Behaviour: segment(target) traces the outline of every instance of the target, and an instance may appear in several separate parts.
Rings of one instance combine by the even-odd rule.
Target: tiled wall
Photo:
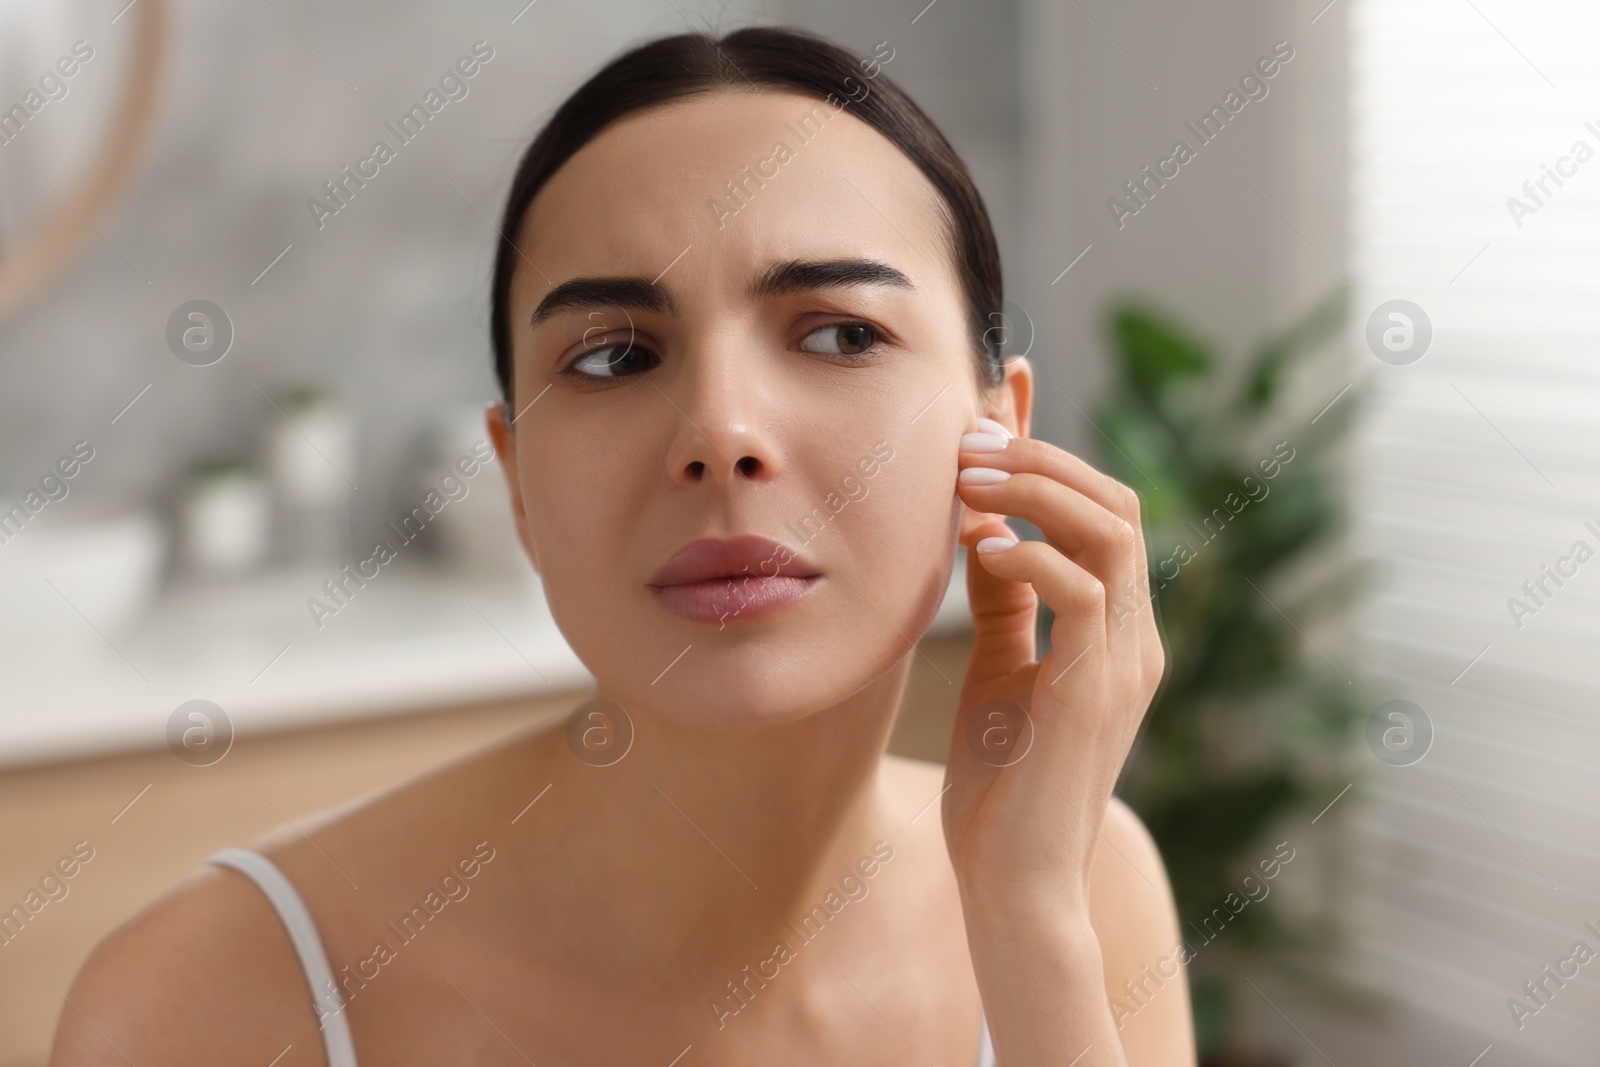
[[[541,119],[584,77],[627,43],[688,28],[791,20],[822,30],[863,54],[886,38],[897,48],[889,71],[920,97],[971,159],[1004,231],[1015,229],[1015,102],[1009,5],[915,15],[885,2],[847,14],[842,5],[671,4],[637,0],[464,4],[281,1],[264,5],[177,4],[155,143],[123,204],[40,301],[0,322],[0,490],[25,485],[79,438],[95,443],[98,459],[50,519],[57,522],[153,500],[170,506],[185,470],[206,455],[250,454],[277,415],[262,396],[302,382],[325,382],[346,394],[362,418],[353,504],[357,544],[404,500],[409,468],[425,459],[432,425],[479,405],[494,393],[487,343],[487,280],[501,200],[517,157]],[[452,100],[336,215],[317,220],[306,205],[342,167],[366,156],[385,130],[481,39],[494,51],[459,99]],[[225,309],[237,332],[232,351],[213,367],[189,367],[167,350],[166,319],[178,305],[200,297]],[[94,82],[76,86],[79,97],[114,91],[114,54]],[[69,120],[74,97],[39,119]],[[148,385],[152,387],[114,426],[110,420]]]

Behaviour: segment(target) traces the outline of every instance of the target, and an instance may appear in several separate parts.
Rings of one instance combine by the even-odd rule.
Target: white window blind
[[[1357,512],[1360,546],[1380,567],[1358,622],[1366,678],[1381,698],[1414,701],[1434,724],[1432,748],[1409,767],[1372,761],[1356,823],[1358,960],[1366,980],[1403,1001],[1471,1025],[1496,1047],[1482,1063],[1511,1062],[1518,1047],[1564,1064],[1600,1063],[1600,6],[1589,0],[1355,0],[1350,4],[1355,345],[1373,371],[1378,401],[1357,439]],[[1395,366],[1368,353],[1363,329],[1371,311],[1394,298],[1415,302],[1431,321],[1432,342],[1420,361]],[[1597,955],[1583,963],[1573,953],[1580,941]]]

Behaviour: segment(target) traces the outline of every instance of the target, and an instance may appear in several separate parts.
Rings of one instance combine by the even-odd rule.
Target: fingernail
[[[1005,481],[1011,477],[1010,472],[988,467],[966,467],[959,472],[958,480],[962,483],[972,485],[990,485]]]
[[[1010,438],[987,432],[966,433],[961,439],[961,449],[965,451],[978,452],[996,452],[1004,450],[1008,445]]]
[[[979,430],[986,433],[1002,436],[1008,439],[1015,437],[1013,433],[1002,424],[995,420],[985,417],[980,417],[977,421]]]
[[[977,552],[987,554],[1002,552],[1016,545],[1018,541],[1011,538],[995,536],[979,539],[975,546]]]

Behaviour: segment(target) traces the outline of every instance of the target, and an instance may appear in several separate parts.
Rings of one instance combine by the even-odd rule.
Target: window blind
[[[1414,702],[1433,726],[1431,748],[1371,761],[1354,821],[1356,964],[1366,981],[1398,999],[1482,1030],[1492,1064],[1518,1047],[1564,1064],[1593,1064],[1600,1055],[1600,59],[1600,6],[1588,0],[1351,0],[1353,344],[1373,379],[1375,402],[1355,442],[1357,540],[1379,568],[1356,621],[1366,681],[1380,698]],[[1403,350],[1408,323],[1383,312],[1396,299],[1420,308],[1432,335],[1425,351]]]

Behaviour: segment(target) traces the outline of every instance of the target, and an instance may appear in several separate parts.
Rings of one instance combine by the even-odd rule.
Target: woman
[[[794,31],[745,29],[718,40],[691,34],[651,42],[616,59],[570,97],[527,151],[512,186],[493,283],[493,339],[505,403],[490,406],[487,424],[510,485],[519,533],[560,627],[599,685],[568,725],[534,731],[218,857],[103,942],[75,981],[54,1064],[727,1064],[1189,1064],[1194,1058],[1184,975],[1152,972],[1179,938],[1166,875],[1149,835],[1111,790],[1163,670],[1134,493],[1059,449],[1028,437],[1032,368],[999,356],[1000,265],[988,218],[966,170],[928,118],[871,62]],[[941,602],[959,545],[966,546],[976,644],[945,769],[884,753],[918,640]],[[1055,609],[1051,653],[1035,661],[1036,598]],[[1048,539],[1017,543],[1003,516],[1029,519]]]

